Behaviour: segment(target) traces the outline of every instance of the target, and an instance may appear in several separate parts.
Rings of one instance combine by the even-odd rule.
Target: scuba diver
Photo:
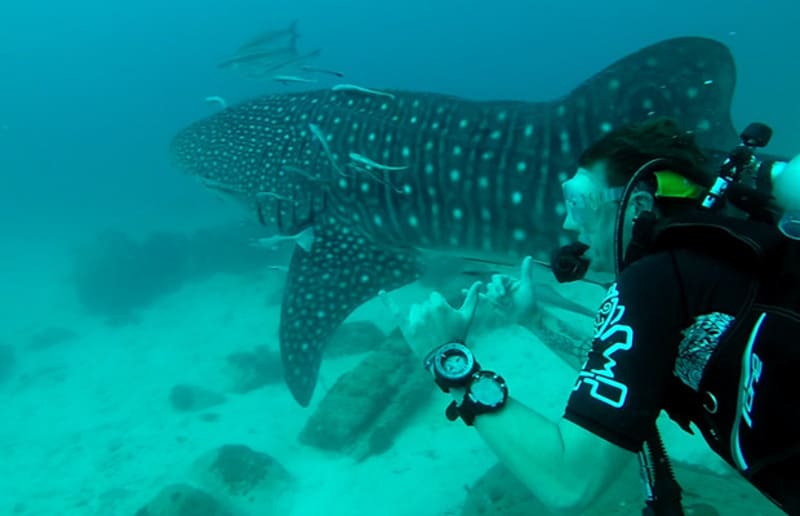
[[[553,252],[552,267],[559,282],[581,279],[588,270],[615,275],[595,318],[592,344],[560,420],[552,421],[512,397],[501,374],[483,368],[466,344],[479,305],[503,309],[510,320],[523,322],[538,317],[539,308],[532,285],[532,258],[523,259],[520,279],[497,274],[485,290],[479,281],[471,286],[460,309],[453,308],[435,291],[426,302],[412,306],[408,319],[385,297],[410,345],[421,357],[440,388],[452,396],[445,415],[474,427],[504,465],[550,508],[580,513],[604,492],[630,460],[638,457],[648,498],[643,515],[682,515],[681,496],[655,425],[662,409],[688,433],[697,426],[711,448],[787,514],[800,514],[800,389],[795,381],[800,368],[800,266],[800,156],[789,162],[759,159],[756,151],[767,144],[772,130],[761,124],[752,124],[742,133],[742,143],[725,157],[715,177],[709,173],[711,159],[672,120],[661,118],[611,131],[582,154],[575,175],[563,183],[566,218],[563,228],[577,232],[578,241]]]

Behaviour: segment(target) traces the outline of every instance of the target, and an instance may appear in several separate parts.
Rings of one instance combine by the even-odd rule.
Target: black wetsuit
[[[713,363],[721,334],[735,323],[735,316],[746,301],[752,274],[706,251],[672,250],[644,257],[627,267],[609,290],[596,317],[593,348],[570,397],[565,413],[567,419],[627,450],[638,452],[649,435],[661,410],[693,420],[702,431],[712,448],[734,467],[729,437],[716,435],[703,425],[700,380],[708,364]],[[789,451],[775,463],[747,476],[752,483],[790,514],[800,514],[800,454]],[[753,414],[780,413],[783,428],[787,421],[796,421],[793,429],[768,428],[776,419],[767,417],[753,422],[765,437],[777,432],[792,436],[800,434],[800,388],[787,392],[760,392],[756,383],[754,402],[759,410]],[[794,334],[786,338],[786,345],[800,346]],[[770,364],[766,364],[764,371],[768,375]]]

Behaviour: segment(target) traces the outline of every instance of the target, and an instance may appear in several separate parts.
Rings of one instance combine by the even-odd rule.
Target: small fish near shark
[[[558,99],[545,102],[497,101],[483,102],[426,92],[375,90],[346,85],[330,89],[264,96],[235,105],[188,126],[174,138],[170,150],[179,165],[212,189],[221,190],[247,205],[263,224],[276,227],[280,235],[303,235],[311,227],[314,241],[305,249],[295,246],[281,306],[280,342],[287,386],[299,404],[307,407],[313,394],[325,346],[333,332],[356,307],[376,296],[381,289],[390,290],[414,281],[424,271],[420,256],[426,250],[507,262],[528,255],[545,259],[551,249],[570,239],[561,228],[565,212],[560,185],[574,171],[580,151],[612,128],[656,116],[669,116],[694,133],[703,147],[728,150],[738,140],[729,115],[735,83],[735,66],[730,51],[719,41],[687,36],[652,44],[615,62]]]
[[[304,53],[298,52],[297,41],[300,36],[297,30],[298,20],[294,20],[288,27],[264,32],[247,41],[236,50],[233,55],[218,63],[218,68],[225,70],[237,70],[245,76],[251,78],[262,78],[272,73],[294,67],[299,67],[308,60],[318,57],[321,53],[321,49],[317,49]]]

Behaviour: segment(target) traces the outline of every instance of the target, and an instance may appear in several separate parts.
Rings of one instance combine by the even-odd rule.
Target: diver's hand
[[[454,341],[465,342],[472,324],[479,302],[479,290],[482,286],[482,282],[475,282],[470,288],[461,307],[457,309],[453,307],[437,292],[433,292],[425,302],[411,306],[408,316],[404,316],[385,291],[380,291],[379,296],[392,314],[406,340],[416,355],[423,358],[432,350],[439,346]]]
[[[496,274],[492,276],[492,280],[487,286],[485,294],[481,294],[481,298],[485,299],[494,310],[495,317],[507,323],[517,323],[533,315],[538,309],[534,290],[533,277],[533,259],[529,256],[522,261],[519,280],[507,275]]]

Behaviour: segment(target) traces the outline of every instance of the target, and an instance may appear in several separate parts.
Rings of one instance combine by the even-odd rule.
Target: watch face
[[[463,375],[464,371],[469,371],[469,361],[465,356],[454,354],[443,358],[441,365],[445,373],[451,376],[456,376]]]
[[[469,393],[475,402],[490,407],[494,407],[504,402],[507,395],[507,389],[504,383],[499,378],[494,375],[479,374],[471,383]]]
[[[471,352],[463,344],[457,343],[452,343],[441,347],[435,356],[433,366],[434,366],[436,375],[444,379],[454,381],[463,379],[467,377],[473,372],[474,358]]]

